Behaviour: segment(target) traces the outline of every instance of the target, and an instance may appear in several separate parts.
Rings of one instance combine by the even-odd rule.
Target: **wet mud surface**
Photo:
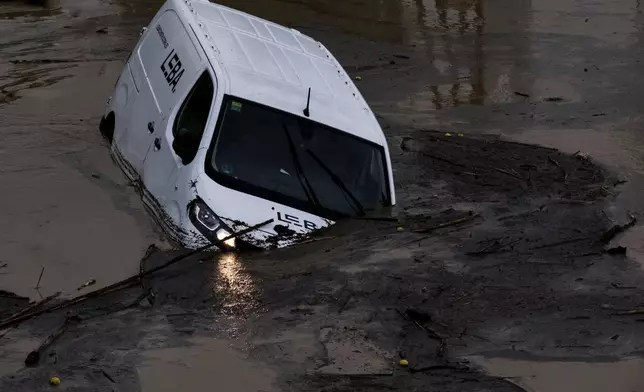
[[[391,217],[343,222],[296,248],[257,253],[227,254],[206,253],[192,256],[130,288],[35,318],[0,332],[0,390],[50,390],[49,377],[61,377],[61,391],[131,391],[202,390],[217,386],[228,391],[365,391],[414,390],[465,391],[627,391],[641,389],[642,317],[641,226],[612,237],[610,229],[641,217],[641,113],[637,103],[643,20],[639,3],[624,1],[389,1],[380,2],[282,1],[254,2],[237,0],[224,3],[297,28],[321,40],[336,54],[376,112],[389,139],[399,202]],[[183,251],[170,250],[147,214],[135,190],[111,160],[97,129],[103,106],[129,52],[161,1],[91,1],[80,3],[62,0],[36,7],[17,2],[0,2],[0,108],[3,228],[0,245],[0,319],[13,315],[33,301],[62,290],[61,301],[161,264]],[[25,357],[68,320],[66,331],[42,353],[37,367],[24,367]],[[160,246],[150,257],[141,259],[151,242]],[[620,383],[603,384],[601,379],[619,378]],[[92,278],[97,284],[77,291]]]

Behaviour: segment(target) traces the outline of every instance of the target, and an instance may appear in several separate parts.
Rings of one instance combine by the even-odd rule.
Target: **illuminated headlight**
[[[224,229],[218,229],[216,233],[217,239],[222,240],[230,236],[232,234],[231,233]],[[235,248],[236,244],[235,238],[230,238],[222,242],[231,248]]]
[[[220,241],[230,236],[231,232],[213,211],[201,200],[197,199],[190,205],[189,214],[190,219],[200,233],[210,240],[214,242],[218,240]],[[230,238],[224,241],[223,241],[227,248],[235,248],[236,244],[235,238]]]

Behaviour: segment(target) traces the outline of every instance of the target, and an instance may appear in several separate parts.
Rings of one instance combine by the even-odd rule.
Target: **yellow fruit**
[[[59,385],[61,383],[61,379],[60,381],[59,377],[53,376],[55,377],[51,377],[50,382],[51,385]]]
[[[404,230],[404,228],[400,226],[398,228],[397,226],[397,231],[399,232],[403,232]]]
[[[406,359],[401,359],[399,363],[402,366],[408,366],[409,363],[408,362]]]
[[[447,137],[452,136],[452,134],[448,132],[444,134],[446,135],[444,136],[449,136]]]
[[[457,136],[461,137],[465,135],[463,133],[459,133],[458,132]]]

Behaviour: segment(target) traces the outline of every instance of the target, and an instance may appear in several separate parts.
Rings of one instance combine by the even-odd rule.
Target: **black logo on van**
[[[294,215],[286,214],[282,214],[281,212],[277,212],[277,217],[279,221],[291,224],[298,227],[303,227],[309,230],[314,230],[318,227],[314,223],[306,220],[302,220]]]
[[[172,89],[173,94],[175,92],[177,84],[184,72],[180,58],[173,48],[170,53],[163,62],[160,67],[163,73],[168,84]]]
[[[159,35],[165,50],[168,46],[168,42],[163,31],[161,27],[161,25],[157,25],[156,28],[157,31]]]

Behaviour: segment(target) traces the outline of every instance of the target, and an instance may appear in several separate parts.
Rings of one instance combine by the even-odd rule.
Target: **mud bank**
[[[623,255],[606,255],[606,233],[612,224],[601,210],[616,194],[615,181],[587,158],[562,154],[555,150],[481,137],[475,138],[427,131],[413,139],[404,139],[396,153],[398,176],[404,198],[394,218],[344,221],[308,243],[284,250],[238,254],[201,254],[185,260],[135,288],[87,303],[66,313],[88,318],[75,325],[45,352],[38,368],[25,368],[1,378],[0,385],[7,390],[45,390],[48,376],[55,374],[79,390],[159,390],[165,383],[160,372],[182,370],[172,384],[203,388],[211,382],[199,369],[223,354],[231,362],[213,363],[211,371],[223,378],[231,391],[363,391],[428,389],[445,391],[522,390],[513,382],[483,374],[476,358],[520,358],[589,361],[636,355],[644,343],[638,331],[638,316],[617,315],[644,301],[637,289],[643,282],[635,264]],[[29,321],[3,338],[16,344],[27,337],[42,339],[65,320],[65,314],[57,313]],[[176,254],[160,251],[142,261],[142,269],[152,268]],[[397,365],[402,357],[410,362],[408,368]]]

